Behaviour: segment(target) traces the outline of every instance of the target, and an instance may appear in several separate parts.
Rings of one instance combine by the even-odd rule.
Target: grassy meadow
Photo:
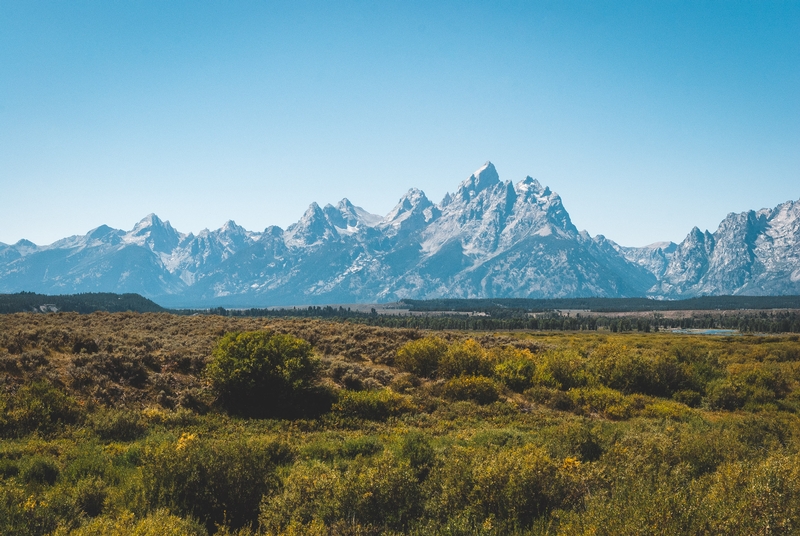
[[[800,342],[797,335],[715,337],[668,333],[423,331],[319,320],[125,313],[0,314],[0,534],[117,535],[315,535],[776,534],[800,534]]]

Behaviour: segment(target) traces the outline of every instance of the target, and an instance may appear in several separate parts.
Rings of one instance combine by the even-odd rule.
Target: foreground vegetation
[[[238,317],[119,313],[0,315],[0,534],[417,534],[788,534],[800,532],[800,346],[797,335],[710,337],[664,333],[544,332],[485,333],[381,328],[353,323]]]

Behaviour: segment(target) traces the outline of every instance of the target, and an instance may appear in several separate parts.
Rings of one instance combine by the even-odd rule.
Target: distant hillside
[[[0,314],[5,314],[23,312],[68,312],[89,313],[98,311],[115,312],[162,312],[166,310],[154,302],[138,294],[92,293],[86,293],[71,295],[47,295],[30,292],[22,292],[14,294],[0,294]]]
[[[558,299],[466,299],[400,300],[412,311],[425,311],[484,312],[501,317],[512,311],[541,312],[560,310],[587,310],[595,312],[629,312],[662,311],[773,309],[800,309],[800,296],[706,296],[681,300],[656,300],[644,298],[580,298]]]

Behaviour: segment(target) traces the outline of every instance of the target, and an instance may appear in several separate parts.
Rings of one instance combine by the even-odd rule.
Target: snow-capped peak
[[[518,194],[524,196],[530,192],[534,195],[541,195],[544,190],[541,184],[538,180],[528,176],[526,178],[520,181],[515,185],[515,189]]]
[[[488,161],[482,167],[477,170],[467,179],[461,183],[455,195],[458,198],[468,201],[473,197],[482,191],[492,187],[500,182],[499,176],[494,165]]]
[[[138,232],[146,228],[162,226],[165,224],[155,213],[150,213],[139,221],[134,227],[131,232]]]
[[[316,245],[328,239],[337,237],[338,234],[335,228],[328,220],[325,213],[316,202],[312,202],[300,220],[288,227],[284,234],[286,245],[292,247],[306,247]]]
[[[220,229],[220,231],[228,233],[235,232],[239,233],[240,232],[245,231],[244,228],[236,224],[234,220],[230,220],[226,221]]]
[[[123,242],[144,246],[148,246],[151,250],[161,253],[168,253],[177,247],[183,236],[174,229],[168,221],[163,221],[159,218],[155,214],[151,213],[136,224],[132,230],[124,235]]]
[[[405,220],[413,213],[420,212],[432,204],[426,196],[423,191],[416,188],[411,188],[408,192],[401,197],[397,204],[383,220],[387,222],[396,222]]]
[[[383,220],[380,225],[381,228],[391,229],[390,233],[395,233],[399,231],[409,231],[418,229],[431,222],[439,216],[440,212],[426,196],[423,191],[416,188],[411,188],[399,201],[398,203]]]
[[[380,216],[372,214],[360,207],[353,205],[347,198],[343,198],[334,208],[332,205],[326,205],[323,210],[329,221],[341,231],[352,232],[362,227],[372,227],[378,224],[383,218]]]

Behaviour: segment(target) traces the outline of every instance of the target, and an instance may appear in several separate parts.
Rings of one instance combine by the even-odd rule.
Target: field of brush
[[[0,534],[126,535],[231,534],[361,535],[650,534],[783,534],[800,532],[800,342],[797,335],[743,335],[719,337],[667,333],[431,331],[377,327],[343,321],[124,313],[0,314]]]

